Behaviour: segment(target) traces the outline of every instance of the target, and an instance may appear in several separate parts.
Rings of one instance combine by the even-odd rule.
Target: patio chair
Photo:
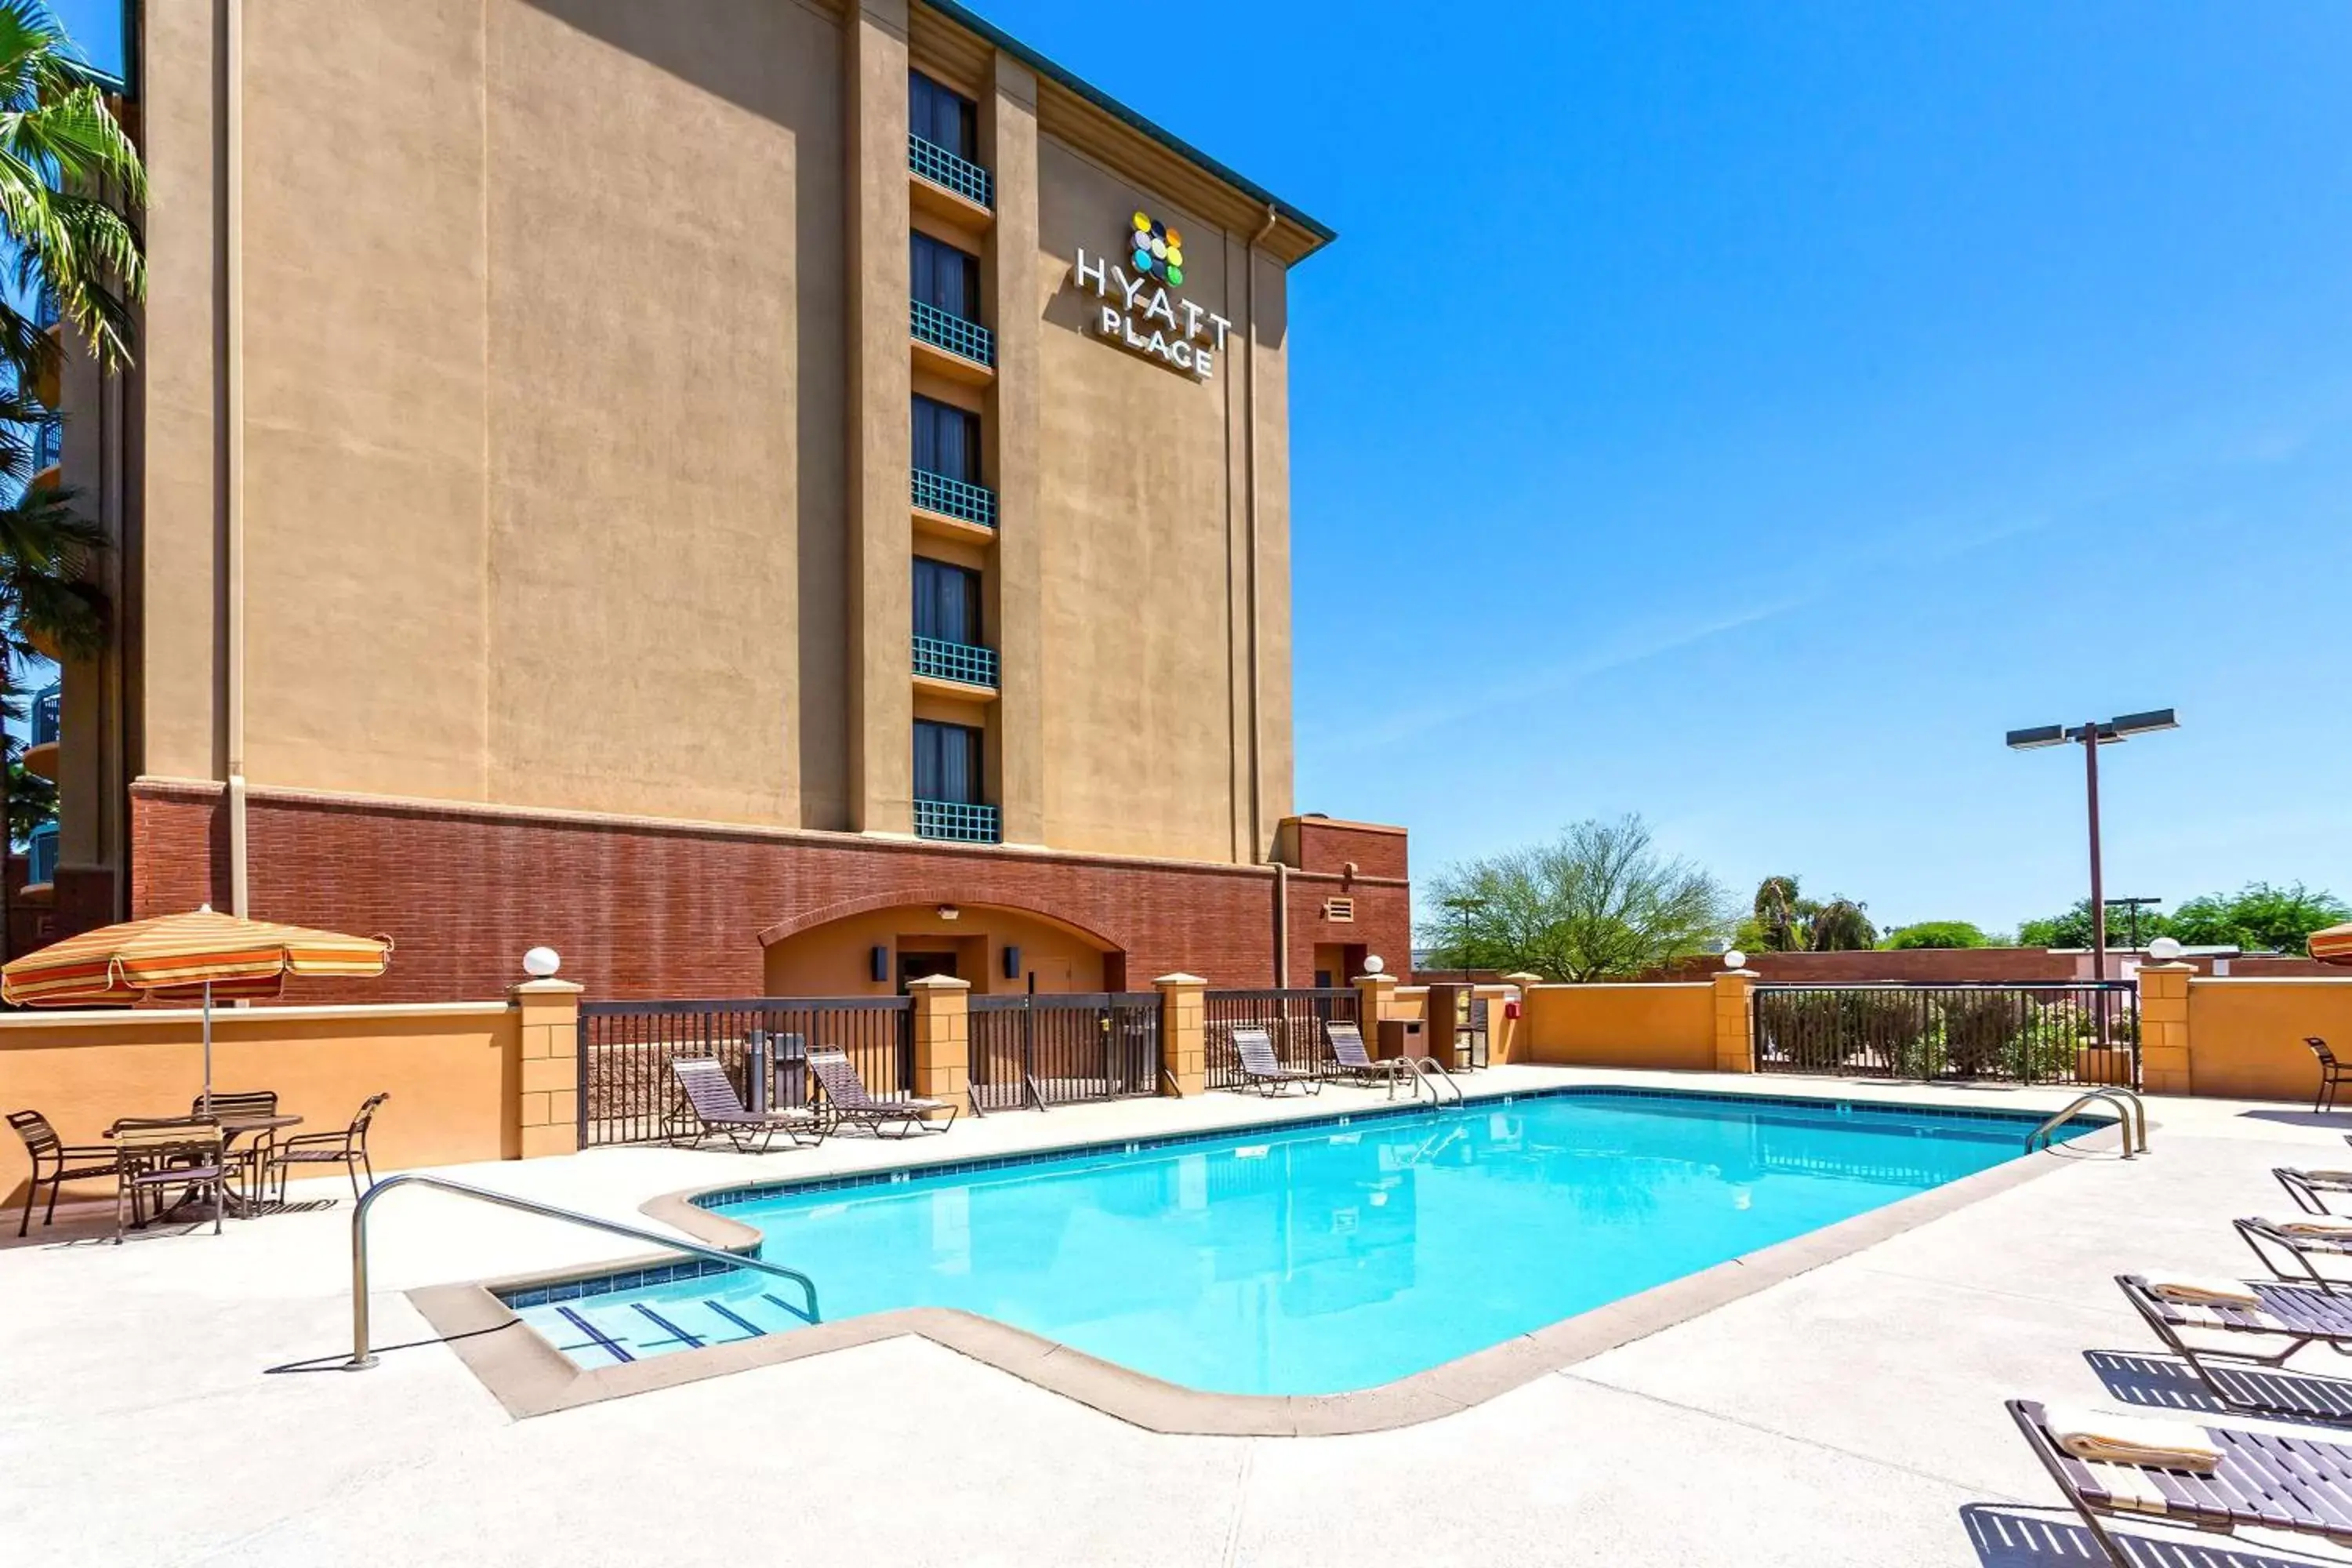
[[[1402,1058],[1375,1059],[1369,1055],[1359,1025],[1327,1022],[1324,1026],[1326,1038],[1332,1054],[1331,1075],[1335,1080],[1358,1083],[1384,1083],[1393,1089],[1401,1072],[1411,1071]]]
[[[6,1120],[24,1142],[31,1163],[32,1175],[19,1226],[19,1237],[28,1233],[30,1215],[45,1182],[50,1189],[44,1217],[45,1227],[52,1224],[59,1190],[65,1182],[118,1176],[120,1169],[120,1152],[112,1145],[68,1145],[62,1142],[41,1112],[29,1110],[8,1113]]]
[[[210,1191],[215,1235],[220,1234],[226,1170],[222,1132],[215,1121],[194,1116],[183,1118],[119,1120],[110,1130],[119,1155],[116,1244],[121,1245],[126,1228],[142,1228],[150,1220],[143,1209],[152,1194],[158,1217],[171,1207],[165,1199],[172,1187],[186,1189],[182,1201],[200,1188]]]
[[[1287,1068],[1276,1059],[1267,1030],[1255,1027],[1234,1027],[1230,1034],[1239,1058],[1244,1088],[1254,1088],[1269,1098],[1279,1094],[1286,1088],[1297,1086],[1307,1092],[1319,1094],[1323,1083],[1320,1076],[1313,1070]]]
[[[233,1132],[226,1135],[224,1161],[243,1190],[257,1198],[263,1195],[269,1174],[276,1129],[262,1129],[239,1144]],[[276,1091],[215,1091],[210,1097],[209,1110],[202,1094],[191,1100],[191,1115],[227,1121],[242,1117],[269,1118],[278,1115],[278,1097]]]
[[[381,1092],[369,1097],[359,1109],[352,1121],[345,1129],[295,1136],[273,1146],[272,1168],[278,1176],[279,1200],[283,1201],[291,1166],[341,1164],[350,1177],[356,1200],[362,1193],[358,1175],[364,1169],[370,1188],[374,1183],[367,1142],[372,1118],[390,1096]]]
[[[2264,1384],[2228,1363],[2274,1370],[2309,1345],[2324,1343],[2340,1353],[2352,1354],[2352,1292],[2293,1281],[2265,1280],[2245,1282],[2260,1301],[2260,1306],[2185,1304],[2160,1298],[2143,1276],[2118,1276],[2116,1280],[2126,1298],[2167,1347],[2180,1357],[2214,1397],[2231,1410],[2249,1415],[2324,1422],[2352,1420],[2352,1414],[2271,1398],[2263,1392]],[[2226,1348],[2210,1342],[2192,1344],[2189,1334],[2235,1341]],[[2268,1354],[2262,1348],[2281,1342],[2284,1346]]]
[[[2199,1428],[2220,1453],[2211,1473],[2149,1465],[2084,1460],[2064,1451],[2048,1427],[2046,1408],[2034,1401],[2010,1400],[2005,1405],[2027,1442],[2116,1568],[2138,1568],[2105,1528],[2105,1521],[2129,1517],[2227,1535],[2249,1527],[2321,1537],[2338,1546],[2352,1546],[2352,1445],[2200,1424]]]
[[[796,1146],[821,1142],[826,1130],[821,1118],[804,1107],[752,1113],[744,1107],[722,1064],[714,1058],[673,1058],[670,1066],[696,1126],[688,1141],[698,1144],[715,1135],[726,1138],[739,1152],[766,1152],[777,1133],[784,1133]]]
[[[2323,1037],[2305,1037],[2305,1043],[2316,1058],[2321,1076],[2314,1104],[2315,1113],[2333,1109],[2337,1091],[2342,1083],[2352,1079],[2352,1068],[2336,1058]]]
[[[2315,1260],[2331,1258],[2352,1258],[2352,1222],[2294,1220],[2277,1222],[2263,1218],[2242,1218],[2233,1222],[2235,1229],[2263,1266],[2281,1280],[2306,1282],[2336,1294],[2352,1297],[2352,1279],[2335,1277],[2319,1271]]]
[[[847,1055],[835,1047],[809,1053],[806,1066],[824,1093],[822,1113],[827,1132],[838,1132],[844,1125],[857,1127],[878,1138],[886,1127],[897,1126],[899,1138],[919,1131],[945,1132],[952,1126],[959,1110],[940,1100],[917,1098],[882,1101],[872,1097]],[[945,1121],[934,1124],[924,1121],[924,1111],[945,1109],[949,1113]]]

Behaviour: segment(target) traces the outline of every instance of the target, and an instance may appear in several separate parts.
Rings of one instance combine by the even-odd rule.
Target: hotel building
[[[137,9],[126,108],[151,168],[150,285],[135,370],[110,380],[78,360],[65,375],[62,474],[119,542],[101,567],[114,612],[110,652],[64,668],[49,749],[61,816],[31,902],[49,934],[198,904],[396,938],[394,969],[364,999],[433,999],[493,992],[541,942],[597,995],[858,994],[945,969],[986,989],[1118,990],[1182,969],[1230,986],[1342,982],[1372,952],[1406,966],[1410,921],[1403,831],[1296,814],[1292,799],[1287,427],[1288,276],[1331,232],[953,4],[907,0],[150,0]]]

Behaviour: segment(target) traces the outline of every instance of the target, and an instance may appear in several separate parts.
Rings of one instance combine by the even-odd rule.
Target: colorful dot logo
[[[1159,275],[1171,286],[1181,286],[1184,279],[1181,235],[1175,229],[1156,222],[1140,209],[1132,215],[1129,238],[1132,247],[1131,260],[1139,276]]]

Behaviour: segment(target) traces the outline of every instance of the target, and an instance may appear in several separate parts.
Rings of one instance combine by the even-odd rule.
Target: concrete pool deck
[[[334,1206],[231,1225],[223,1237],[163,1229],[113,1248],[89,1219],[0,1249],[0,1534],[13,1560],[92,1563],[688,1563],[726,1554],[804,1563],[1307,1563],[1311,1562],[1980,1564],[2087,1563],[2089,1545],[2000,1407],[2005,1395],[2198,1408],[2202,1395],[2131,1314],[2111,1277],[2130,1268],[2237,1272],[2252,1263],[2227,1221],[2285,1207],[2270,1165],[2344,1163],[2352,1118],[2221,1101],[2156,1100],[2150,1158],[2049,1154],[2050,1173],[1435,1421],[1344,1437],[1172,1436],[1139,1429],[920,1339],[898,1338],[518,1422],[409,1306],[409,1288],[608,1262],[640,1247],[423,1190],[390,1194],[374,1218],[376,1370],[347,1374],[349,1189],[325,1181],[295,1191]],[[635,1148],[446,1172],[464,1181],[622,1218],[656,1193],[740,1179],[775,1179],[897,1163],[907,1147],[847,1140],[761,1157]],[[1324,1114],[1380,1097],[1338,1091],[1279,1103],[1226,1094],[969,1120],[910,1152],[939,1159]],[[1813,1079],[1505,1068],[1481,1076],[1478,1089],[1612,1084],[2054,1111],[2065,1090],[1968,1090]],[[2214,1542],[2165,1561],[2248,1565],[2304,1558]]]

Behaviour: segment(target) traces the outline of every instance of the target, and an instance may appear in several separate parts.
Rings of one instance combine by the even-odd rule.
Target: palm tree
[[[145,205],[145,173],[134,146],[109,107],[100,88],[43,0],[0,0],[0,242],[7,247],[18,297],[46,296],[107,371],[117,371],[131,358],[131,310],[145,288],[142,245],[131,215]],[[107,542],[76,510],[71,491],[31,488],[34,462],[26,430],[54,416],[31,397],[59,357],[58,341],[14,304],[0,298],[0,361],[14,375],[0,390],[0,491],[16,498],[0,510],[0,712],[14,712],[15,676],[35,650],[32,638],[67,656],[88,656],[104,644],[103,601],[88,576],[89,563]],[[8,796],[9,760],[0,744],[0,824],[12,825]],[[0,962],[8,956],[8,891],[0,876]],[[8,826],[0,826],[0,847],[13,843]]]

